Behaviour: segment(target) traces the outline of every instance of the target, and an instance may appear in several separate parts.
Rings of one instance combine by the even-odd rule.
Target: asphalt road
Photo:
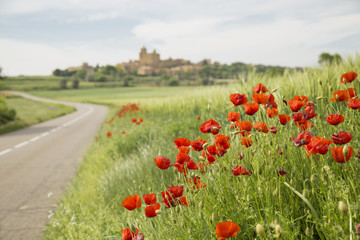
[[[84,153],[96,134],[108,111],[106,107],[95,105],[46,100],[48,102],[55,102],[75,106],[78,110],[73,113],[20,130],[0,136],[0,239],[9,240],[25,240],[41,239],[42,232],[49,221],[49,211],[55,210],[55,203],[75,174]],[[30,96],[26,94],[20,95],[37,100],[45,100],[40,98]]]

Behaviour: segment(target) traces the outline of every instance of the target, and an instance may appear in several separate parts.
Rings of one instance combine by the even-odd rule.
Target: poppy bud
[[[311,233],[311,229],[308,227],[306,227],[305,231],[305,235],[309,236],[313,235]]]
[[[154,212],[157,214],[161,214],[161,210],[159,209],[158,209]]]
[[[204,143],[202,147],[203,147],[204,150],[208,145],[208,143]]]
[[[208,104],[207,108],[210,112],[211,108],[210,104]]]
[[[277,91],[279,89],[277,88],[271,91],[273,92],[270,93],[273,93]]]
[[[280,237],[282,233],[282,229],[280,225],[276,225],[275,228],[275,236],[276,238]]]
[[[338,206],[338,208],[342,215],[345,215],[343,216],[347,215],[348,209],[348,208],[345,202],[341,201],[339,201]]]
[[[325,99],[325,97],[324,97],[320,96],[315,99],[320,100]]]
[[[260,237],[265,237],[265,231],[264,227],[260,224],[257,224],[255,230],[256,234]]]
[[[201,161],[205,161],[205,158],[201,156],[199,156],[199,160]]]
[[[133,179],[133,184],[137,184],[138,183],[134,180]]]
[[[313,181],[313,183],[317,181],[317,175],[313,174],[314,175],[311,175],[310,180],[312,183]]]
[[[218,131],[221,130],[217,127],[215,126],[211,128],[214,130]]]
[[[301,145],[305,145],[306,144],[306,140],[305,139],[301,139],[300,141]]]
[[[344,156],[346,157],[347,156],[349,151],[349,147],[346,145],[344,146],[342,151]]]
[[[216,216],[214,212],[211,217],[211,220],[214,224],[216,221]]]
[[[303,189],[302,195],[306,198],[308,194],[308,191],[305,189]]]
[[[203,202],[201,200],[199,203],[199,208],[203,208]]]
[[[329,87],[330,92],[331,91],[333,91],[333,89],[331,85]]]

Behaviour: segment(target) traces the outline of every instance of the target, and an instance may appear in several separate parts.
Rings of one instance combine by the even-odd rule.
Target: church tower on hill
[[[147,53],[147,51],[145,47],[143,46],[141,49],[139,56],[139,60],[140,64],[145,65],[154,66],[158,66],[160,62],[160,56],[157,52],[156,54],[156,50],[152,50],[154,51],[151,53]]]

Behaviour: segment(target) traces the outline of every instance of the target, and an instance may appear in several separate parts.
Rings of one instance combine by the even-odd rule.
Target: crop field
[[[75,111],[75,108],[67,106],[61,104],[57,104],[44,102],[40,102],[27,99],[19,96],[14,95],[12,96],[7,96],[6,99],[9,108],[16,110],[16,119],[0,126],[0,134],[6,133],[26,127],[48,120],[70,113]]]
[[[359,239],[360,223],[360,144],[360,100],[356,97],[360,90],[359,74],[360,70],[360,56],[339,65],[324,66],[299,72],[286,72],[282,77],[272,78],[265,75],[250,76],[247,82],[241,81],[231,86],[221,86],[201,88],[117,89],[62,91],[56,92],[53,98],[100,103],[112,106],[108,116],[85,157],[75,178],[60,201],[55,212],[49,214],[50,222],[44,233],[43,239],[170,239]],[[46,97],[50,92],[36,91],[36,95]]]
[[[48,91],[31,91],[30,93],[37,96],[42,97],[46,97],[55,99],[62,100],[93,103],[114,106],[120,106],[129,102],[136,102],[155,101],[169,97],[174,97],[198,90],[200,87],[133,87],[128,88],[107,88],[85,89],[70,90]]]

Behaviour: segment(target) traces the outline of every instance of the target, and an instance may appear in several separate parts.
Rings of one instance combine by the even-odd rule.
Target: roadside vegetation
[[[1,119],[6,112],[8,117],[5,119],[8,121],[1,121],[0,128],[0,134],[2,134],[17,130],[26,127],[48,120],[76,111],[74,107],[67,106],[60,104],[41,102],[30,100],[19,96],[8,94],[2,93],[0,95]],[[7,110],[3,110],[2,106],[5,106],[2,104],[7,104]]]
[[[214,86],[162,98],[156,96],[135,100],[130,96],[119,101],[116,97],[103,100],[100,93],[82,92],[85,101],[111,104],[109,115],[87,153],[77,174],[65,195],[57,204],[57,212],[49,214],[50,223],[44,233],[43,239],[145,239],[262,239],[358,239],[360,228],[360,205],[359,150],[360,128],[359,103],[356,97],[360,89],[359,77],[354,76],[360,72],[360,57],[356,56],[341,63],[323,64],[321,68],[307,69],[301,72],[287,70],[281,75],[253,74],[231,86]],[[203,139],[208,144],[197,144],[192,141]],[[59,92],[59,96],[66,97],[67,92]],[[245,104],[243,94],[251,104]],[[341,85],[340,78],[348,83]]]

